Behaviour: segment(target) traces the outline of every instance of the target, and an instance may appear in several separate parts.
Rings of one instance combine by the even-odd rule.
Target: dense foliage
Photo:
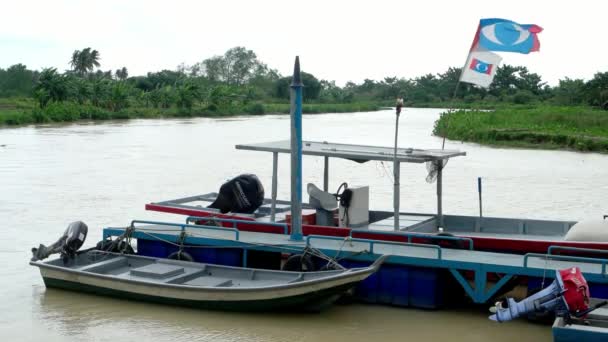
[[[242,47],[234,47],[221,56],[215,56],[190,66],[182,64],[175,69],[150,72],[143,76],[130,76],[126,66],[115,70],[101,70],[101,54],[90,48],[74,51],[69,62],[71,70],[61,72],[54,68],[30,70],[24,65],[18,64],[0,70],[0,125],[15,125],[50,122],[186,116],[216,116],[246,114],[285,113],[289,111],[289,86],[292,80],[260,61],[254,52]],[[378,81],[367,79],[358,84],[352,82],[340,87],[333,81],[319,79],[309,72],[302,72],[305,102],[303,109],[305,113],[370,111],[382,106],[393,105],[396,97],[404,97],[408,106],[456,107],[473,109],[441,116],[433,133],[453,139],[505,145],[554,147],[608,152],[608,112],[600,109],[608,107],[608,72],[598,73],[589,81],[565,78],[553,87],[546,85],[539,76],[524,67],[505,65],[498,68],[494,83],[487,91],[464,83],[456,89],[461,69],[451,67],[443,73],[423,75],[412,79],[388,77]],[[474,108],[496,109],[492,112],[475,110]]]
[[[72,69],[62,73],[51,67],[40,71],[30,70],[24,65],[18,64],[0,70],[0,97],[34,97],[43,109],[50,103],[67,101],[91,105],[113,111],[118,111],[130,106],[149,108],[176,108],[187,110],[200,106],[214,110],[236,105],[246,105],[253,102],[284,103],[288,100],[290,77],[284,77],[259,60],[254,52],[243,47],[236,47],[227,51],[224,55],[211,57],[191,66],[181,65],[174,70],[163,70],[142,76],[129,77],[127,67],[112,71],[94,70],[100,66],[101,57],[99,52],[90,48],[75,50],[69,62]],[[590,81],[562,79],[557,86],[551,87],[546,85],[538,74],[529,71],[526,67],[505,65],[498,68],[496,78],[490,89],[481,89],[462,83],[455,95],[455,101],[467,103],[507,103],[524,104],[532,102],[544,102],[563,105],[581,105],[604,106],[608,100],[608,72],[598,73]],[[410,105],[447,105],[451,103],[460,72],[460,68],[449,68],[445,73],[424,75],[411,79],[388,77],[378,81],[366,79],[359,84],[351,82],[340,88],[334,81],[320,80],[310,73],[303,72],[305,102],[313,103],[391,102],[398,96],[403,96]]]

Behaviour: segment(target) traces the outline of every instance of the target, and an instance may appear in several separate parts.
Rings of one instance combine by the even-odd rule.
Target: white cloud
[[[429,73],[441,73],[451,66],[461,66],[464,62],[479,19],[490,17],[503,17],[522,23],[535,23],[546,29],[540,36],[541,52],[526,55],[503,53],[504,63],[526,66],[554,85],[562,77],[589,79],[595,72],[608,71],[606,48],[603,43],[605,3],[600,1],[554,1],[550,3],[514,0],[508,2],[427,0],[422,2],[394,1],[215,1],[42,1],[22,0],[3,3],[3,19],[0,23],[0,68],[21,62],[33,68],[53,66],[62,70],[67,68],[72,51],[90,46],[101,52],[102,69],[115,69],[125,66],[135,75],[166,68],[173,69],[182,62],[191,64],[224,52],[233,46],[244,46],[255,51],[259,58],[284,74],[290,74],[295,54],[301,56],[303,69],[325,79],[336,80],[340,85],[350,80],[359,82],[366,78],[380,79],[386,76],[413,77]]]

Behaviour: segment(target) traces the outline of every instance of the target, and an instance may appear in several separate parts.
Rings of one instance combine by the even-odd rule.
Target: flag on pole
[[[470,51],[496,51],[513,52],[526,54],[540,50],[540,43],[537,34],[543,30],[540,26],[531,24],[521,24],[505,19],[494,18],[490,19],[481,19]]]
[[[493,80],[497,69],[502,59],[500,56],[494,53],[486,51],[470,51],[466,64],[462,71],[459,81],[470,83],[483,87],[488,88]]]

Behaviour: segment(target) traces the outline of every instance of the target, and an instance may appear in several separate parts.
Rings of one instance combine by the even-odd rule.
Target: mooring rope
[[[224,245],[220,246],[208,245],[187,245],[188,248],[244,248],[243,244],[250,246],[267,247],[278,248],[282,250],[296,253],[301,252],[305,254],[307,253],[315,257],[317,257],[328,262],[327,265],[334,265],[342,269],[345,269],[338,261],[358,255],[369,253],[369,250],[364,250],[353,252],[346,256],[340,257],[347,242],[351,242],[352,247],[352,241],[350,237],[345,237],[337,253],[333,258],[325,254],[318,249],[310,246],[307,246],[302,250],[298,248],[299,244],[282,244],[276,245],[251,242],[242,243],[238,245]],[[201,234],[197,234],[190,232],[182,231],[180,235],[180,243],[176,243],[171,241],[147,232],[152,231],[158,232],[160,230],[154,229],[150,229],[130,227],[132,230],[129,235],[136,231],[140,232],[145,235],[155,239],[177,247],[182,251],[185,245],[185,238],[189,235],[195,237],[205,237],[210,238],[212,237]],[[175,230],[165,230],[169,232],[175,232]],[[125,236],[126,232],[119,237],[120,238]]]

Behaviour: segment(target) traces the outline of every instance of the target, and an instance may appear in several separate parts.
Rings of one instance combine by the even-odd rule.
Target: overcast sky
[[[222,54],[231,47],[243,46],[254,51],[261,60],[284,75],[291,73],[294,56],[300,55],[303,70],[323,79],[334,80],[341,85],[348,81],[360,82],[366,78],[378,80],[386,76],[411,78],[428,73],[441,73],[451,66],[461,67],[464,63],[479,20],[494,17],[509,19],[524,24],[537,24],[545,29],[540,35],[541,51],[525,55],[499,52],[506,64],[526,66],[554,86],[563,77],[590,79],[594,73],[608,71],[607,15],[608,0],[577,0],[442,1],[437,0],[395,1],[372,0],[362,1],[311,0],[245,1],[215,0],[210,1],[150,0],[59,1],[2,0],[0,26],[0,68],[21,62],[31,68],[56,67],[60,70],[68,69],[72,51],[90,46],[100,52],[102,69],[116,69],[126,65],[131,76],[164,69],[174,69],[182,62],[190,65],[212,56]]]

